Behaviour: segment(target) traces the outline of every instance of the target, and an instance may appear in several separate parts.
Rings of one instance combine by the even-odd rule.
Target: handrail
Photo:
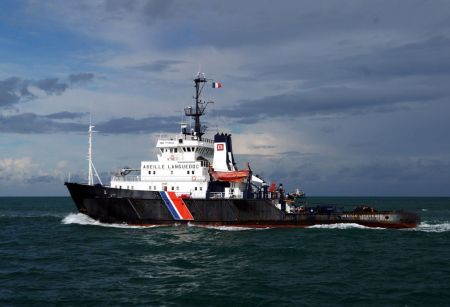
[[[113,176],[111,177],[111,181],[141,181],[141,179],[140,175],[127,175],[125,176]]]

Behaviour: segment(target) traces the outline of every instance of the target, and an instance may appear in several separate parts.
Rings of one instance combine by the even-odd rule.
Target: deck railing
[[[209,192],[210,198],[215,199],[236,198],[241,199],[243,198],[243,194],[242,192],[238,193],[230,193],[228,197],[226,197],[225,192]]]
[[[129,181],[135,182],[137,181],[141,181],[141,179],[140,175],[127,175],[125,176],[112,176],[111,181],[120,181],[124,182]]]

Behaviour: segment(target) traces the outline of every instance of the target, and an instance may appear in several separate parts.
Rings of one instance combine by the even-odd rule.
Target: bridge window
[[[187,172],[188,176],[190,173],[189,169]]]
[[[197,187],[195,187],[195,191],[197,191]]]
[[[172,192],[173,191],[175,190],[173,185],[171,188]]]
[[[174,152],[177,153],[177,148],[176,149],[175,147]]]
[[[171,170],[171,175],[173,175],[173,170]]]
[[[191,147],[187,147],[187,151],[190,152],[191,152]]]
[[[151,175],[151,171],[148,171],[148,174]]]
[[[194,175],[194,171],[192,171],[192,175]]]

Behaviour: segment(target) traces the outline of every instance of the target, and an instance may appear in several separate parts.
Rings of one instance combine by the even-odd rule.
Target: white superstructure
[[[205,137],[200,140],[197,136],[180,134],[172,137],[160,136],[156,146],[158,150],[157,161],[141,161],[140,175],[136,175],[132,173],[113,176],[111,182],[111,187],[115,188],[124,189],[152,191],[173,191],[180,195],[183,194],[196,198],[205,198],[210,179],[209,170],[210,164],[213,158],[214,150],[214,141]]]

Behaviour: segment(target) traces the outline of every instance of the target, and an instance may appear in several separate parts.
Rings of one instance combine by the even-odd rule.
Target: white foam
[[[188,223],[188,226],[191,227],[197,227],[211,229],[219,230],[224,231],[236,231],[255,230],[261,230],[270,229],[270,227],[259,228],[253,227],[246,227],[230,226],[226,226],[220,225],[222,226],[206,225],[199,225]]]
[[[410,229],[408,230],[416,231],[429,232],[438,233],[450,231],[450,222],[446,222],[442,223],[431,224],[427,222],[422,222],[420,225],[415,228]]]
[[[98,221],[93,219],[86,215],[81,213],[71,213],[65,217],[62,221],[63,224],[74,224],[83,225],[100,226],[104,227],[121,228],[149,228],[158,227],[157,225],[145,226],[139,226],[123,224],[116,224],[102,223]]]
[[[337,223],[333,224],[321,224],[310,226],[307,228],[324,229],[384,229],[386,228],[374,227],[369,227],[354,223]]]

